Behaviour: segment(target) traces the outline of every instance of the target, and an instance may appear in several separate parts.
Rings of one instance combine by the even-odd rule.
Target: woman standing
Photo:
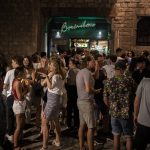
[[[26,79],[25,81],[25,71],[23,67],[19,67],[15,69],[15,78],[12,85],[12,90],[14,98],[13,109],[16,119],[16,128],[14,134],[14,149],[16,150],[20,150],[19,142],[20,136],[23,130],[25,119],[25,107],[26,105],[24,99],[25,94],[28,92],[28,84]]]
[[[60,62],[60,61],[56,59],[52,59],[50,63],[50,72],[47,76],[43,74],[43,75],[45,78],[45,79],[42,83],[43,86],[47,86],[48,90],[47,95],[47,102],[45,107],[42,113],[42,122],[43,140],[43,146],[41,150],[49,149],[48,148],[48,130],[49,132],[48,125],[49,121],[54,121],[55,128],[56,138],[57,139],[53,140],[52,144],[56,146],[60,146],[60,133],[61,131],[59,121],[60,103],[60,98],[62,94],[62,90],[64,85],[63,84],[63,73],[61,69]]]

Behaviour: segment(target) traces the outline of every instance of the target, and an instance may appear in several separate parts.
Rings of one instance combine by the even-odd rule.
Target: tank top
[[[14,86],[14,82],[18,80],[18,79],[14,79],[12,85],[12,93],[14,97],[14,100],[20,101],[20,100],[17,95],[17,93],[13,86]],[[24,90],[22,88],[21,86],[21,90]],[[20,81],[21,80],[19,80],[19,81]]]

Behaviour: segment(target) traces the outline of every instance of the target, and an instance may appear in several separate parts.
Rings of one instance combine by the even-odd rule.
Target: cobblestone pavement
[[[62,127],[62,133],[61,137],[62,145],[59,147],[54,146],[51,144],[53,139],[54,139],[54,136],[50,135],[49,139],[49,143],[48,150],[79,150],[79,143],[77,135],[77,131],[75,132],[69,131],[69,129],[68,129],[63,126]],[[40,150],[40,149],[42,146],[42,137],[39,136],[40,131],[36,128],[36,126],[32,124],[31,126],[26,128],[24,131],[24,139],[22,145],[23,143],[23,150]],[[100,141],[99,139],[99,143],[95,142],[95,150],[113,150],[113,141],[110,139],[104,139],[102,136]],[[125,150],[125,140],[122,136],[121,141],[121,150]],[[146,150],[150,150],[150,146],[149,144]]]
[[[48,149],[51,150],[79,150],[78,138],[77,137],[77,132],[75,133],[71,132],[64,128],[62,130],[62,139],[61,137],[62,142],[62,146],[58,147],[51,145],[51,141],[55,138],[50,136],[49,139],[49,144]],[[24,140],[23,145],[24,145],[23,149],[26,150],[40,150],[40,149],[42,146],[42,137],[39,137],[39,132],[35,126],[29,128],[24,131]],[[99,143],[95,143],[95,150],[112,150],[113,146],[113,144],[111,140],[106,140],[108,141],[103,144],[103,142]]]
[[[60,147],[53,146],[52,144],[51,144],[54,138],[54,136],[49,136],[49,141],[48,150],[79,150],[79,143],[77,134],[77,130],[76,132],[69,131],[64,125],[61,125],[61,131],[62,129],[61,136],[61,140],[62,142]],[[32,114],[31,125],[27,127],[25,127],[24,134],[24,138],[22,145],[23,143],[23,150],[40,150],[41,147],[42,149],[42,137],[39,136],[40,131],[35,125],[35,118],[32,116],[36,113]],[[95,150],[113,150],[113,141],[111,139],[107,139],[101,138],[98,143],[96,141],[95,144]],[[121,150],[125,150],[123,142],[122,143],[123,146],[122,146]]]

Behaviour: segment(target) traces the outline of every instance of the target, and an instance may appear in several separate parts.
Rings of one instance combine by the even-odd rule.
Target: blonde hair
[[[50,61],[50,63],[53,63],[55,65],[56,69],[56,74],[58,74],[62,76],[62,79],[65,79],[65,74],[62,68],[61,64],[61,60],[58,58],[51,58]]]

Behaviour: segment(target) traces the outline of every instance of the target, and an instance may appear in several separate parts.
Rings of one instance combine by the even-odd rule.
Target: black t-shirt
[[[99,78],[95,80],[95,84],[94,88],[96,89],[100,89],[101,87],[101,89],[100,93],[95,94],[94,98],[97,99],[103,99],[103,92],[104,84],[103,83],[106,78],[105,74],[104,74],[103,70],[100,70],[99,73]]]

